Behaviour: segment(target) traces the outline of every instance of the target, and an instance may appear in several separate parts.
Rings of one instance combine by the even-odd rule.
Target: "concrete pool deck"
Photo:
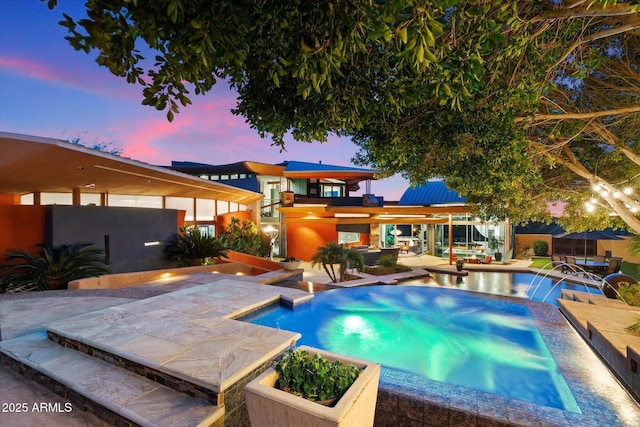
[[[403,421],[418,425],[425,418],[424,405],[419,410],[415,399],[403,399],[397,396],[412,396],[438,403],[440,407],[468,409],[478,411],[498,410],[497,425],[564,426],[636,425],[640,415],[639,406],[620,385],[585,343],[563,319],[554,317],[548,326],[557,337],[558,353],[553,355],[567,368],[572,390],[578,387],[578,404],[588,415],[568,414],[556,410],[546,411],[523,404],[504,402],[503,398],[454,387],[443,389],[441,384],[433,383],[426,389],[416,387],[416,377],[386,371],[381,379],[380,417],[385,416],[388,421],[381,425],[399,425]],[[50,293],[46,296],[36,293],[0,298],[0,316],[3,340],[22,337],[42,329],[42,325],[48,324],[59,331],[74,325],[74,320],[64,320],[79,314],[75,321],[83,329],[91,319],[99,316],[116,321],[131,317],[115,315],[103,317],[106,313],[123,313],[129,303],[138,308],[149,305],[153,297],[169,292],[176,292],[163,300],[178,304],[184,296],[192,303],[195,290],[189,292],[190,287],[209,286],[210,277],[188,284],[184,282],[164,287],[137,287],[113,291],[73,291],[74,296],[65,291]],[[41,390],[37,385],[18,377],[3,366],[0,370],[0,390],[1,402],[27,402],[30,409],[27,413],[0,412],[0,424],[18,426],[61,424],[52,420],[64,420],[64,424],[94,426],[107,425],[97,417],[77,410],[66,413],[44,413],[31,410],[33,404],[43,402],[66,402]],[[230,294],[224,300],[231,305],[214,317],[227,319],[237,309],[254,306],[257,301],[271,300],[273,296],[292,292],[298,296],[301,291],[248,283],[242,283],[248,291],[241,296]],[[309,269],[309,275],[306,270],[304,280],[326,283],[326,275],[318,269]],[[194,314],[201,319],[202,308],[187,305],[182,312]],[[103,329],[104,342],[110,347],[116,345],[108,339]],[[124,320],[121,327],[135,328],[133,323]],[[147,320],[145,328],[149,329],[155,324]],[[266,297],[256,295],[263,291],[269,293]],[[100,331],[94,330],[93,337],[100,336]],[[553,312],[559,315],[558,310],[553,308]],[[91,312],[89,316],[81,315]]]

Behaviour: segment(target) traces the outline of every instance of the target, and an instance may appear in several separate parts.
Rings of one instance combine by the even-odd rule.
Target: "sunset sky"
[[[75,51],[64,38],[67,30],[59,25],[63,12],[75,18],[84,17],[84,0],[59,0],[57,8],[52,11],[40,0],[0,0],[0,131],[19,133],[68,140],[79,137],[87,146],[97,142],[113,142],[113,146],[123,148],[122,156],[157,165],[168,165],[173,160],[220,164],[247,160],[271,163],[294,160],[349,166],[357,148],[349,139],[333,137],[327,143],[299,143],[290,139],[285,153],[270,145],[270,140],[260,138],[241,117],[232,115],[230,111],[236,104],[236,95],[222,82],[205,96],[192,97],[192,105],[182,110],[170,124],[166,119],[166,113],[141,104],[141,87],[127,84],[125,79],[116,77],[95,63],[95,55]],[[371,191],[387,200],[398,200],[408,185],[407,181],[398,176],[372,183]]]

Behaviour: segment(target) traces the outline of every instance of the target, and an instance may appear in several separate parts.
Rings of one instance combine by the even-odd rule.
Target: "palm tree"
[[[180,267],[195,265],[201,265],[206,258],[220,258],[226,256],[227,252],[225,245],[221,240],[211,236],[203,235],[198,227],[190,226],[192,227],[182,227],[172,243],[168,245],[165,251],[170,259],[177,260]]]
[[[65,289],[70,281],[107,274],[110,272],[106,266],[104,253],[101,249],[91,248],[92,243],[76,243],[54,247],[47,244],[38,244],[42,249],[40,256],[21,250],[13,249],[7,250],[7,261],[13,261],[22,260],[23,262],[8,263],[2,267],[3,271],[0,277],[0,289],[4,292],[15,292],[37,290]]]
[[[314,255],[312,259],[312,266],[318,265],[322,265],[332,281],[333,282],[344,281],[347,267],[351,265],[361,271],[364,267],[364,261],[362,255],[352,248],[346,248],[334,242],[330,242],[324,247],[319,247]],[[334,264],[339,264],[339,278],[335,270]]]

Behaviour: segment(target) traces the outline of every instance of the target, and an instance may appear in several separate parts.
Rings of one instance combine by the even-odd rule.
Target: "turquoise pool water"
[[[276,306],[243,319],[252,323],[299,332],[303,335],[298,344],[305,344],[352,356],[375,361],[385,367],[420,375],[426,379],[445,382],[533,403],[579,413],[577,404],[525,306],[514,303],[478,297],[454,290],[424,286],[371,286],[329,291],[317,294],[310,302],[292,309]]]

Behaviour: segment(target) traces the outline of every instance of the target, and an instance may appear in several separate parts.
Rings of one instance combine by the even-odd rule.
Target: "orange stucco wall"
[[[287,256],[297,258],[309,262],[319,247],[325,246],[329,241],[338,242],[338,235],[334,224],[316,224],[312,225],[289,223],[287,226]]]
[[[0,197],[0,259],[3,263],[5,259],[5,254],[8,249],[18,249],[27,251],[37,254],[41,252],[36,244],[45,242],[45,226],[46,210],[44,206],[23,206],[19,205],[20,200],[19,196],[2,194]]]

